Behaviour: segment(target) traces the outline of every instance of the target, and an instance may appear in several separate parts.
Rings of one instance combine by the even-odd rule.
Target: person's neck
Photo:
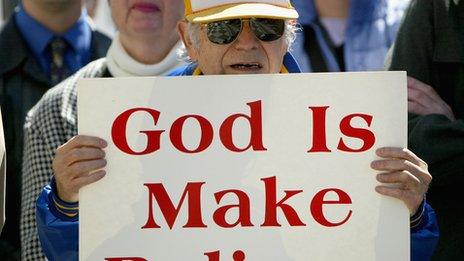
[[[349,10],[350,0],[315,0],[315,6],[317,10],[319,18],[320,17],[333,18],[346,19],[348,16]]]
[[[82,1],[68,1],[61,3],[50,3],[46,1],[28,0],[23,0],[22,5],[26,12],[43,25],[50,30],[58,34],[63,33],[73,26],[80,16],[82,11]]]
[[[153,37],[141,39],[134,39],[134,38],[120,32],[119,37],[122,46],[127,53],[135,60],[141,63],[146,64],[155,64],[161,62],[173,48],[179,40],[177,34],[173,34],[169,39],[163,40],[159,37]]]

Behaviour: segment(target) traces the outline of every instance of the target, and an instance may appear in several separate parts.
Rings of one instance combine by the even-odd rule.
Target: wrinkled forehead
[[[186,8],[191,10],[190,11],[196,12],[204,10],[213,7],[224,5],[234,4],[245,3],[263,3],[284,7],[288,7],[288,1],[286,0],[252,0],[254,1],[246,0],[224,0],[220,1],[214,0],[188,0],[190,1],[185,1],[186,3]],[[220,2],[219,4],[217,3]]]

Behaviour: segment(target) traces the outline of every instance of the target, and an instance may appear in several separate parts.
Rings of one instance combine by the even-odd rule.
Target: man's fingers
[[[101,159],[97,160],[93,160],[80,162],[75,163],[70,166],[69,167],[69,174],[72,179],[74,179],[78,178],[82,176],[88,176],[89,173],[100,169],[106,166],[106,162],[107,163],[105,159]]]
[[[408,101],[413,101],[418,103],[426,107],[429,106],[436,106],[436,101],[430,97],[424,92],[420,90],[416,89],[408,88],[407,92],[408,96]]]
[[[416,87],[420,81],[412,77],[408,76],[407,79],[407,86],[410,88],[418,88]]]
[[[377,160],[372,162],[371,165],[372,168],[379,171],[390,172],[398,172],[407,171],[411,175],[419,180],[419,184],[421,184],[425,187],[429,187],[428,186],[432,180],[432,176],[428,172],[426,163],[409,150],[403,148],[385,147],[377,150],[376,153],[377,155],[387,159]],[[413,182],[413,179],[410,180]]]
[[[398,188],[391,187],[380,185],[375,187],[376,192],[383,195],[393,197],[402,200],[406,197],[405,196],[406,191],[402,189]]]
[[[380,194],[398,199],[404,202],[408,208],[411,216],[412,215],[417,212],[417,210],[421,203],[423,199],[423,194],[418,194],[413,192],[409,190],[405,190],[403,189],[381,185],[375,187],[376,192]]]
[[[371,163],[371,167],[375,170],[387,172],[397,172],[406,171],[410,173],[410,174],[414,176],[427,186],[431,182],[432,178],[426,169],[426,167],[421,167],[418,165],[414,164],[407,160],[403,159],[386,159],[384,160],[376,160]]]
[[[427,114],[443,114],[447,113],[448,109],[446,108],[447,104],[438,96],[431,97],[423,91],[414,89],[408,88],[408,101],[416,102],[417,103],[421,104],[424,108]]]
[[[416,166],[409,161],[404,159],[384,159],[382,160],[376,160],[371,163],[371,167],[375,170],[382,171],[390,172],[397,171],[401,171],[406,170],[412,172],[416,170]]]
[[[453,112],[451,108],[440,96],[434,89],[434,88],[411,77],[408,77],[408,101],[419,103],[424,107],[424,111],[419,111],[415,114],[423,115],[430,114],[440,114],[445,116],[454,122],[455,117]],[[412,112],[409,106],[412,104],[408,104],[408,109]]]
[[[421,182],[418,178],[407,171],[395,171],[397,172],[383,173],[377,174],[376,177],[377,181],[378,181],[382,183],[399,183],[403,185],[403,187],[408,186],[406,185],[412,186],[417,185]]]
[[[67,152],[63,157],[63,163],[67,166],[71,165],[74,163],[82,161],[101,159],[105,157],[105,153],[102,149],[91,147],[83,147],[79,148],[75,148]]]
[[[76,188],[78,190],[84,186],[95,182],[101,179],[106,175],[106,171],[104,170],[99,170],[94,172],[89,175],[82,177],[80,177],[74,180],[74,185]]]
[[[424,112],[424,114],[442,114],[446,115],[450,112],[448,112],[447,104],[437,95],[431,96],[424,92],[425,91],[414,89],[408,88],[408,101],[418,103],[423,106]]]
[[[414,101],[408,101],[408,112],[419,115],[426,115],[430,114],[426,107],[425,107],[421,104]]]
[[[442,100],[441,98],[435,90],[431,86],[424,83],[414,78],[410,77],[408,77],[408,89],[412,89],[417,90],[425,94],[429,97],[435,100]]]
[[[71,150],[75,148],[82,147],[87,147],[104,148],[107,146],[107,142],[104,140],[100,138],[92,136],[81,135],[77,135],[72,138],[64,144],[59,147],[56,149],[56,153],[66,153]]]
[[[408,77],[407,80],[407,85],[408,89],[414,89],[429,94],[431,90],[433,90],[434,89],[430,86],[412,77]]]
[[[403,159],[409,161],[415,165],[418,165],[419,167],[423,167],[427,170],[427,164],[413,153],[409,150],[405,148],[389,147],[383,147],[376,150],[376,155],[377,155],[382,158],[390,158]],[[393,169],[391,170],[395,170],[397,169]],[[381,170],[383,169],[378,169]]]

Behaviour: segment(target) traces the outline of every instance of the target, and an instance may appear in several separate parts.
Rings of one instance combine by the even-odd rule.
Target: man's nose
[[[252,31],[250,27],[249,22],[245,22],[244,21],[242,30],[240,34],[234,44],[236,49],[245,50],[252,50],[258,48],[259,45],[258,40]]]

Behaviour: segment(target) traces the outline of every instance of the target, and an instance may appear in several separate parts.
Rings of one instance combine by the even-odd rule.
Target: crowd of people
[[[77,135],[77,81],[81,78],[203,75],[249,73],[280,73],[403,70],[408,73],[408,148],[384,148],[377,152],[384,161],[372,165],[373,170],[391,173],[377,178],[380,183],[398,183],[400,187],[377,190],[380,194],[401,199],[409,209],[411,225],[411,260],[460,260],[464,255],[464,210],[459,204],[460,165],[464,162],[464,108],[461,103],[464,99],[464,1],[456,0],[251,0],[236,1],[230,0],[203,1],[201,10],[195,10],[197,0],[108,0],[111,16],[118,31],[111,39],[95,30],[84,8],[85,0],[22,0],[0,32],[0,103],[5,133],[7,159],[6,208],[6,223],[1,235],[0,260],[78,260],[78,192],[80,188],[104,177],[106,141],[98,137]],[[253,57],[255,61],[250,65],[246,58]]]

